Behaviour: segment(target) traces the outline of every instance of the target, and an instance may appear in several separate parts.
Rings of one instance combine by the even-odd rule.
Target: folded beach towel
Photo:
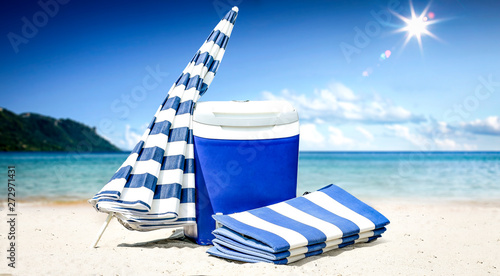
[[[224,227],[216,229],[213,233],[216,238],[213,240],[214,246],[208,250],[209,254],[230,259],[248,262],[272,262],[278,264],[284,264],[296,261],[306,257],[317,255],[335,248],[342,247],[359,242],[370,242],[380,237],[389,221],[387,218],[374,209],[335,185],[329,185],[317,191],[297,198],[268,206],[230,215],[215,215],[214,219]]]

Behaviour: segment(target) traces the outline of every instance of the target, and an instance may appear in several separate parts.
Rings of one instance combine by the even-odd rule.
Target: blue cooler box
[[[196,105],[193,120],[196,196],[196,225],[184,227],[185,235],[196,240],[199,245],[210,245],[214,236],[210,233],[217,227],[212,214],[228,214],[244,211],[276,203],[296,197],[298,159],[299,139],[299,124],[297,111],[286,101],[254,101],[234,102],[200,102]]]

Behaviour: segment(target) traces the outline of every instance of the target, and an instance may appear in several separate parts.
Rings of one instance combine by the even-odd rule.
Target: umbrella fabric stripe
[[[137,161],[137,162],[131,173],[131,175],[137,175],[148,174],[152,176],[156,175],[158,170],[159,170],[161,165],[160,162],[153,160],[149,160],[145,161]]]
[[[184,173],[187,174],[194,174],[194,159],[186,159],[185,162],[185,166]]]
[[[185,157],[184,155],[170,155],[172,156],[167,156],[163,157],[163,161],[161,163],[161,170],[173,170],[181,168],[183,168]]]
[[[190,111],[192,110],[194,104],[193,100],[187,100],[189,101],[182,102],[177,110],[177,117],[176,119],[182,116],[183,116],[190,115]],[[191,118],[188,116],[187,116],[187,118]]]
[[[163,121],[155,122],[149,134],[148,140],[151,139],[152,136],[156,134],[161,134],[168,135],[170,129],[172,124],[170,121],[166,120]]]
[[[172,129],[169,137],[168,142],[172,142],[185,141],[187,140],[188,133],[189,131],[188,127],[184,127],[182,128]]]
[[[162,109],[156,117],[156,122],[154,123],[158,123],[163,121],[167,121],[171,124],[170,120],[175,116],[176,110],[171,108],[167,109]],[[180,103],[180,98],[179,101]]]
[[[145,225],[152,226],[156,226],[165,221],[167,219],[163,218],[142,218],[140,222],[141,223]],[[195,219],[193,220],[193,218],[180,218],[176,219],[176,222],[182,221],[195,221]],[[130,222],[137,222],[136,220],[132,219],[128,219],[124,218],[124,220],[126,220]],[[176,217],[176,214],[172,213],[169,215],[175,215]],[[168,221],[169,224],[173,222],[169,221]],[[175,216],[171,216],[171,218],[173,217]],[[167,214],[162,214],[165,215]]]
[[[153,191],[148,187],[140,187],[138,188],[124,188],[122,192],[122,194],[120,198],[122,201],[127,201],[129,202],[136,201],[136,198],[145,198],[152,197],[153,195]],[[149,201],[148,203],[147,201],[148,205],[150,205]]]
[[[132,170],[132,165],[135,164],[138,154],[134,152],[129,155],[129,156],[119,169],[115,173],[111,179],[108,184],[103,187],[100,192],[95,195],[91,200],[95,202],[99,199],[101,195],[106,195],[107,198],[112,192],[116,191],[117,197],[113,198],[119,199],[120,192],[123,188],[129,175]],[[126,171],[126,173],[123,172]]]
[[[223,20],[227,20],[228,21],[232,24],[234,24],[235,21],[237,16],[237,10],[234,9],[237,9],[233,7],[233,9],[227,13],[223,19]]]
[[[178,79],[175,84],[177,86],[182,85],[186,86],[188,79],[195,76],[192,72],[197,71],[195,68],[193,71],[193,67],[199,66],[205,70],[208,68],[212,68],[214,64],[219,64],[221,60],[221,57],[217,57],[213,55],[211,55],[209,51],[205,49],[201,49],[195,55],[190,63],[183,72],[183,73]],[[224,52],[229,38],[226,35],[221,38],[217,38],[216,37],[217,41],[211,41],[202,47],[209,48],[211,52],[218,53]],[[204,70],[199,70],[201,72]]]
[[[180,97],[171,95],[172,96],[167,97],[163,104],[163,105],[161,108],[161,110],[166,110],[168,109],[177,110],[178,106],[180,102]]]
[[[107,195],[105,194],[114,195],[118,195],[118,197],[121,193],[122,192],[114,191],[104,191],[97,194],[98,195]]]
[[[181,218],[172,222],[166,221],[162,224],[150,224],[152,225],[144,224],[140,224],[136,225],[137,229],[133,229],[135,230],[150,231],[160,229],[167,227],[174,227],[195,224],[196,220],[195,218]]]
[[[213,65],[215,63],[219,64],[221,60],[215,56],[210,53],[218,54],[226,50],[220,45],[218,45],[211,41],[211,45],[207,45],[207,47],[214,46],[210,48],[211,52],[205,51],[200,51],[195,55],[190,63],[182,73],[174,85],[179,86],[183,85],[187,87],[189,79],[195,78],[196,76],[201,77],[205,75]],[[220,42],[224,47],[224,44],[227,40],[225,39]]]
[[[176,81],[171,87],[166,98],[159,107],[152,121],[128,158],[117,171],[111,180],[91,201],[97,209],[107,212],[113,212],[122,222],[124,226],[130,229],[142,230],[143,220],[153,218],[158,220],[157,227],[174,226],[194,222],[195,218],[194,200],[195,196],[193,135],[192,130],[192,115],[195,103],[198,99],[208,88],[211,83],[222,58],[237,15],[237,8],[233,8],[219,23],[193,57]],[[151,230],[157,226],[148,225],[146,230]],[[147,198],[143,196],[147,193],[151,194]]]
[[[145,144],[144,145],[144,149],[149,148],[153,148],[155,147],[164,151],[161,147],[168,141],[168,136],[166,135],[163,134],[159,135],[153,135],[149,136]]]
[[[157,185],[165,184],[169,184],[182,183],[184,186],[183,177],[183,170],[181,169],[176,169],[174,170],[161,170],[158,179]]]
[[[212,33],[207,40],[207,42],[214,42],[214,44],[224,49],[223,45],[225,40],[229,39],[229,37],[225,34],[219,30],[212,32]]]
[[[181,192],[180,202],[181,204],[186,203],[195,203],[195,189],[193,188],[183,188]]]
[[[163,213],[164,214],[174,213],[178,214],[178,210],[177,206],[179,205],[179,201],[180,201],[178,197],[171,197],[167,198],[164,198],[154,199],[152,203],[151,209],[155,211],[153,212],[149,212],[151,213],[146,216],[151,217],[161,217]],[[171,211],[174,210],[176,211]]]
[[[220,64],[220,62],[218,61],[214,61],[211,65],[209,69],[209,72],[215,73],[217,71]]]
[[[184,173],[183,178],[183,187],[190,188],[195,188],[195,177],[194,173]]]
[[[191,118],[191,114],[190,113],[186,113],[184,114],[178,114],[172,126],[172,128],[176,129],[180,128],[189,127],[190,122]]]
[[[182,184],[174,183],[176,184],[158,185],[157,185],[155,190],[153,199],[159,199],[176,198],[180,198],[182,188]]]
[[[147,148],[143,148],[143,150],[141,154],[137,160],[140,161],[150,161],[152,160],[157,162],[161,162],[164,154],[164,149],[159,147],[154,146],[156,147]],[[159,135],[162,136],[164,135]],[[153,136],[148,136],[151,137]]]
[[[117,179],[124,178],[128,177],[128,176],[132,170],[132,166],[128,165],[124,166],[126,167],[120,167],[116,173],[113,176],[110,181]]]
[[[133,167],[133,166],[137,160],[137,159],[139,155],[140,151],[142,151],[142,145],[141,147],[138,151],[131,154],[129,156],[122,165],[121,167],[125,167],[128,166]],[[140,142],[143,146],[144,142],[144,141],[140,141]]]
[[[195,211],[194,206],[195,208],[195,203],[184,203],[179,205],[179,217],[182,218],[191,218],[189,217],[195,218]]]
[[[202,64],[202,65],[209,64],[213,61],[214,57],[213,58],[210,54],[209,56],[209,52],[204,52],[198,51],[198,52],[193,58],[192,63],[196,64],[194,65],[196,66]]]
[[[166,156],[181,155],[185,151],[186,158],[193,158],[194,154],[194,149],[192,144],[187,144],[187,142],[185,141],[177,141],[179,142],[174,142],[168,143],[166,148],[165,155]]]
[[[99,195],[103,195],[107,196],[107,197],[116,192],[118,196],[114,198],[119,198],[119,196],[121,193],[121,191],[126,183],[126,179],[114,179],[108,183],[108,185],[107,189],[105,189],[101,190],[98,194],[95,195],[95,197],[99,197]]]
[[[119,210],[131,210],[139,212],[147,212],[151,207],[150,205],[145,202],[139,200],[133,201],[113,200],[115,199],[112,199],[104,198],[99,200],[101,209],[102,208],[108,208],[114,211],[110,211],[113,212]],[[116,205],[115,203],[122,203],[127,205],[125,206],[140,206],[143,208],[139,209],[129,208],[120,207],[120,205]]]
[[[129,178],[127,183],[126,183],[122,192],[123,196],[125,193],[125,191],[130,191],[130,188],[140,188],[144,187],[152,191],[153,188],[156,184],[157,179],[154,175],[147,173],[143,173],[145,174],[131,174]]]

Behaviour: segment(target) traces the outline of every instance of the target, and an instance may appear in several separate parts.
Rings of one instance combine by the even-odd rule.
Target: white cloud
[[[336,82],[338,83],[333,83],[329,86],[330,90],[334,93],[334,95],[338,97],[339,99],[344,100],[350,101],[355,100],[358,98],[351,89],[350,89],[341,83],[340,83]]]
[[[490,135],[500,135],[500,117],[496,116],[490,116],[483,120],[478,119],[470,122],[461,123],[461,127],[465,130],[471,133],[477,134]]]
[[[322,145],[325,141],[325,137],[318,131],[315,124],[304,124],[300,126],[300,138],[301,142],[311,144],[318,146]]]
[[[434,141],[437,147],[438,148],[442,150],[457,150],[461,147],[453,140],[449,139],[435,139]]]
[[[477,150],[477,146],[472,144],[462,143],[457,142],[455,139],[461,137],[455,132],[451,131],[449,127],[444,123],[441,122],[433,125],[434,130],[429,130],[429,128],[425,128],[422,133],[425,135],[412,132],[409,127],[398,125],[385,126],[389,129],[392,130],[395,136],[403,138],[419,148],[421,150],[445,150],[449,151],[464,150],[468,151],[473,150]],[[435,134],[430,136],[429,133]]]
[[[355,95],[354,92],[340,83],[334,83],[327,89],[316,90],[312,96],[304,94],[297,94],[285,89],[278,94],[274,94],[268,91],[262,93],[264,100],[285,100],[290,102],[296,108],[303,119],[310,120],[320,119],[327,122],[336,121],[347,122],[351,121],[383,124],[392,123],[417,122],[425,120],[420,116],[416,116],[401,106],[397,106],[388,101],[376,96],[371,99],[363,99]]]
[[[451,131],[451,130],[446,122],[437,122],[437,128],[440,133],[445,134],[450,133]]]
[[[467,151],[474,151],[478,149],[478,146],[477,145],[467,144],[463,144],[463,149]]]
[[[314,123],[317,124],[324,124],[325,122],[325,121],[319,118],[315,118]]]
[[[141,135],[133,130],[129,124],[128,123],[125,127],[125,142],[124,146],[128,149],[132,149],[139,141],[141,137]]]
[[[353,145],[354,143],[354,141],[352,139],[345,137],[343,133],[340,129],[330,126],[328,128],[329,135],[329,139],[328,142],[333,145],[337,146],[346,145]]]
[[[418,134],[411,133],[409,128],[408,127],[396,124],[397,125],[389,125],[385,127],[389,129],[394,131],[395,136],[403,138],[408,141],[415,145],[420,147],[424,147],[427,143],[428,145],[428,140],[424,137]]]
[[[359,126],[356,129],[362,134],[369,140],[373,140],[374,138],[373,134],[364,128]]]

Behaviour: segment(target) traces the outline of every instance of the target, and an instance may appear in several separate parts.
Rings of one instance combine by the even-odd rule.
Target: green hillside
[[[95,128],[91,128],[81,123],[68,119],[57,119],[33,113],[25,113],[18,115],[4,108],[0,108],[0,151],[66,151],[70,152],[74,151],[79,152],[115,152],[121,150],[97,134]]]

